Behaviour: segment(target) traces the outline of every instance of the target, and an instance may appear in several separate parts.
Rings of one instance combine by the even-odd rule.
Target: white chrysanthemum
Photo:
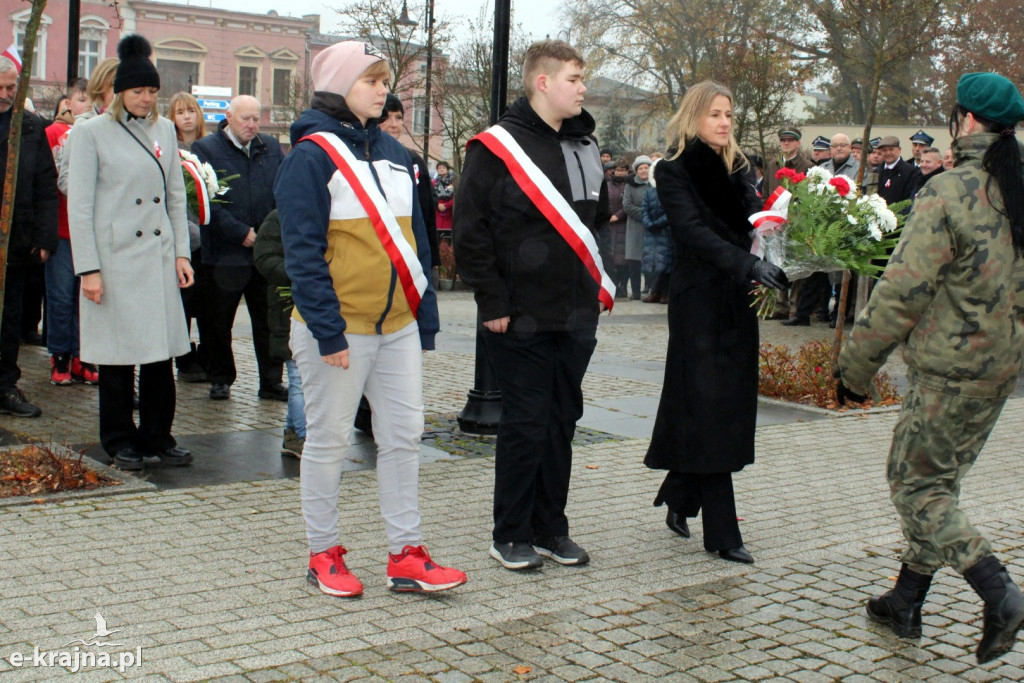
[[[893,212],[887,208],[885,208],[878,212],[878,216],[881,223],[882,230],[887,233],[894,231],[897,227],[897,218]]]
[[[869,234],[876,242],[882,239],[883,235],[881,231],[876,224],[872,223],[868,225]]]
[[[827,184],[832,178],[833,174],[826,169],[819,166],[815,166],[808,169],[806,172],[807,179],[810,180],[816,184],[823,183]]]
[[[859,220],[854,215],[850,214],[846,214],[847,219],[850,224],[854,226],[860,225],[859,224]]]

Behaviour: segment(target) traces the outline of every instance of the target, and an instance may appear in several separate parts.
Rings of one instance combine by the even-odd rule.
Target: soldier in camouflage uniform
[[[976,654],[980,663],[998,657],[1011,649],[1024,619],[1024,598],[993,553],[991,547],[959,507],[960,483],[980,452],[1022,370],[1024,301],[1024,181],[1013,128],[1024,116],[1024,99],[1008,79],[989,73],[963,75],[957,87],[958,106],[950,127],[958,166],[930,182],[919,192],[899,243],[839,359],[838,398],[863,399],[875,373],[895,348],[903,343],[909,383],[886,467],[890,490],[908,545],[895,589],[868,601],[868,617],[891,626],[900,637],[921,636],[921,608],[933,574],[947,564],[966,578],[985,602],[983,634]]]

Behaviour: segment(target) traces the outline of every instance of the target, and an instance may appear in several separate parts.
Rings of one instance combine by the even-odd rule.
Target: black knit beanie
[[[118,57],[120,61],[116,71],[113,89],[116,94],[128,89],[143,87],[160,87],[159,75],[150,58],[152,51],[150,44],[143,36],[136,34],[130,34],[121,39],[117,48]]]

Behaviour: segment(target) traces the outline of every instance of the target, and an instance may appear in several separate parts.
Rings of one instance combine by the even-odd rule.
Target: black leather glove
[[[866,395],[856,393],[847,387],[842,379],[840,371],[836,370],[833,375],[837,379],[836,394],[837,401],[840,406],[845,406],[847,401],[858,403],[862,403],[869,399]]]
[[[749,275],[750,279],[772,288],[782,290],[787,289],[790,285],[787,277],[784,271],[776,265],[762,259],[758,259],[751,267]]]

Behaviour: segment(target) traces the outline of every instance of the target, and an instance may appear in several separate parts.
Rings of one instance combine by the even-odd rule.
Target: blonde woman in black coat
[[[644,462],[649,468],[669,470],[654,505],[668,504],[667,526],[685,538],[690,535],[686,519],[703,510],[704,549],[732,562],[753,563],[753,559],[744,547],[737,521],[731,475],[753,462],[758,380],[758,326],[750,295],[754,280],[779,289],[789,286],[783,271],[751,254],[749,215],[759,210],[757,195],[744,178],[748,165],[733,136],[732,95],[728,88],[709,80],[690,87],[668,127],[669,157],[655,166],[656,189],[668,219],[676,255],[669,287],[669,341],[664,384],[652,440]]]

